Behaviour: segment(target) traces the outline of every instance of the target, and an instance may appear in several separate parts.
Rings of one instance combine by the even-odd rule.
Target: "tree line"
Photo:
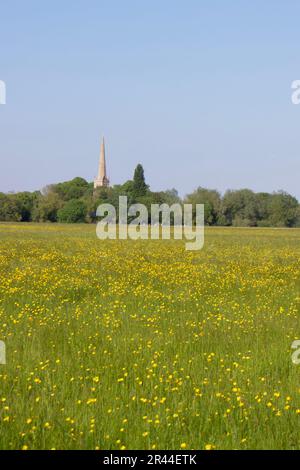
[[[142,203],[147,207],[150,215],[151,204],[166,204],[170,205],[177,203],[203,204],[205,208],[205,224],[215,226],[273,227],[300,227],[300,205],[296,198],[283,191],[275,192],[271,194],[263,192],[256,193],[249,189],[229,190],[222,196],[219,191],[199,187],[191,193],[181,199],[175,189],[157,192],[151,191],[145,180],[143,167],[139,164],[135,169],[133,179],[127,181],[123,184],[110,187],[93,188],[93,184],[80,177],[75,178],[69,181],[48,186],[41,191],[12,193],[0,193],[0,221],[80,223],[92,223],[96,221],[96,208],[103,203],[109,203],[118,208],[119,196],[123,195],[128,197],[128,205],[135,203]]]

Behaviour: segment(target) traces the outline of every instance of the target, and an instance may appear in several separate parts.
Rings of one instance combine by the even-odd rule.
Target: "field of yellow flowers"
[[[206,230],[205,248],[197,252],[186,251],[184,241],[97,240],[94,225],[0,224],[0,339],[6,343],[6,365],[0,365],[0,449],[299,449],[300,391],[300,368],[291,361],[291,343],[300,336],[300,230],[211,228]]]

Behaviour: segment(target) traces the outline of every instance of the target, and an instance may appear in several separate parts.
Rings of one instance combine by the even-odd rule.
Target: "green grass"
[[[121,449],[190,449],[299,449],[300,389],[300,367],[291,362],[291,342],[300,337],[300,230],[210,228],[206,230],[205,248],[197,252],[187,252],[183,241],[101,241],[96,238],[94,225],[0,224],[0,340],[6,341],[7,365],[0,365],[0,449]]]

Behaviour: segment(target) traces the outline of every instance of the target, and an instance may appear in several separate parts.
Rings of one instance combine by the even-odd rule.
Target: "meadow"
[[[97,240],[94,225],[24,224],[0,224],[0,339],[6,343],[6,365],[0,365],[0,449],[299,449],[300,389],[300,367],[292,363],[291,343],[300,337],[300,230],[212,228],[206,230],[204,249],[196,252],[186,251],[184,241],[131,241]]]

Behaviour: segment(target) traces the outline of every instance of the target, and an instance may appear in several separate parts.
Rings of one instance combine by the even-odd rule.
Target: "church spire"
[[[100,152],[100,157],[99,161],[98,174],[95,180],[94,181],[94,188],[101,187],[105,187],[109,186],[109,181],[107,177],[106,168],[105,147],[105,145],[104,136],[101,143]]]

